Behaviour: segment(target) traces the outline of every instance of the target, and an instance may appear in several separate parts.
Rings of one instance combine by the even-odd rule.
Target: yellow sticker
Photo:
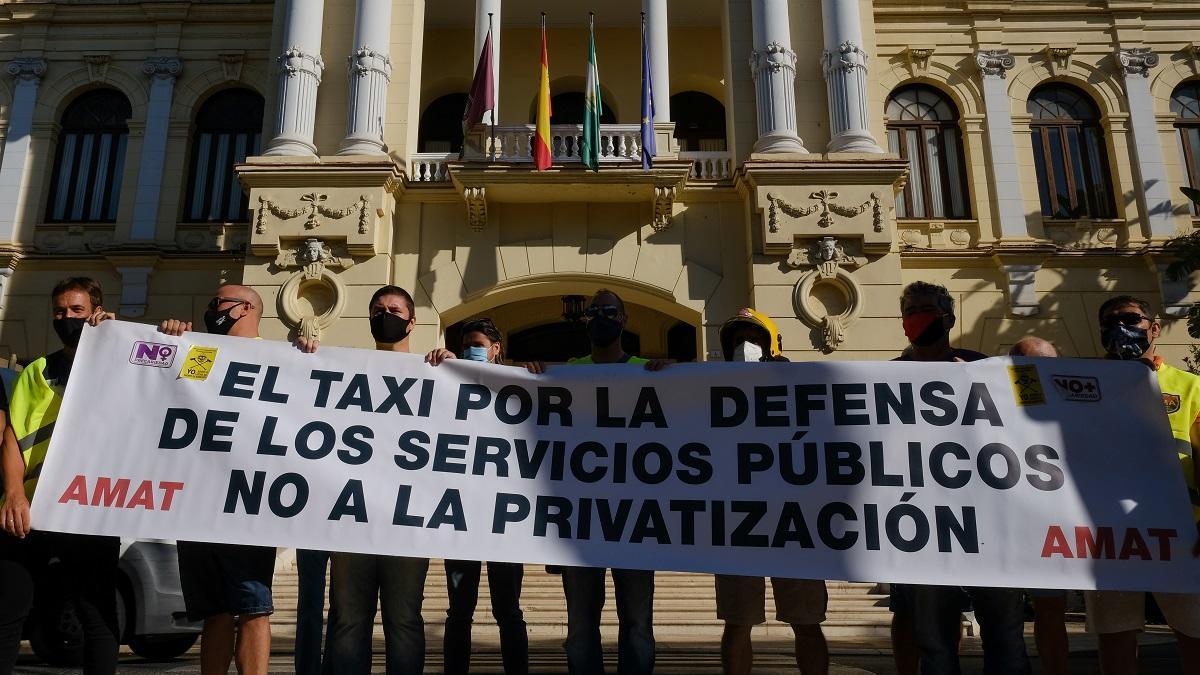
[[[214,347],[191,346],[178,376],[182,379],[188,379],[200,381],[206,380],[214,365],[218,350]]]
[[[1009,366],[1009,371],[1015,397],[1018,405],[1023,406],[1045,404],[1046,400],[1043,388],[1035,364]]]

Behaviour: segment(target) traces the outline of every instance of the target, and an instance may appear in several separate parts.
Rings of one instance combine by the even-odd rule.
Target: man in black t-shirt
[[[972,605],[984,638],[984,672],[1024,675],[1032,673],[1023,638],[1023,594],[1021,589],[892,584],[890,603],[893,613],[892,640],[898,673],[914,673],[918,661],[922,675],[959,675],[958,646],[961,634],[961,613]],[[956,323],[953,298],[944,286],[918,281],[905,287],[900,300],[904,332],[911,345],[896,361],[947,362],[968,362],[987,358],[983,353],[950,346],[950,331]]]

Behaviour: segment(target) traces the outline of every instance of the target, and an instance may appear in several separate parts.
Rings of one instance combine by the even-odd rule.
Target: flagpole
[[[496,144],[495,137],[496,119],[498,112],[498,103],[493,95],[493,106],[491,112],[490,137],[491,139],[491,163],[495,164],[496,158]],[[490,60],[490,64],[495,63],[494,44],[490,39],[492,35],[493,25],[493,12],[488,13],[489,26],[488,30],[489,48],[493,53],[489,54]],[[498,84],[494,83],[493,88]]]

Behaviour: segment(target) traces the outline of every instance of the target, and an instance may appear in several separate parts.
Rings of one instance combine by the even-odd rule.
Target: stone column
[[[1163,153],[1158,132],[1153,100],[1149,84],[1149,73],[1159,62],[1159,56],[1146,47],[1119,49],[1117,56],[1128,102],[1138,175],[1145,203],[1144,212],[1150,226],[1151,236],[1168,237],[1175,235],[1175,219],[1170,184],[1167,178]]]
[[[143,73],[150,78],[151,84],[134,200],[130,238],[134,241],[151,241],[155,238],[167,144],[174,83],[182,69],[182,61],[175,57],[160,56],[147,59],[142,66]]]
[[[753,0],[752,8],[754,49],[751,54],[750,65],[755,81],[757,104],[758,138],[754,146],[754,153],[808,153],[797,132],[795,101],[795,53],[791,48],[790,29],[787,0]]]
[[[869,129],[868,65],[868,55],[863,46],[861,23],[858,0],[822,0],[824,47],[822,66],[827,85],[831,130],[831,139],[828,145],[828,152],[883,153]]]
[[[668,35],[668,15],[667,0],[642,0],[642,7],[646,17],[646,31],[653,83],[654,123],[671,122]]]
[[[1015,66],[1015,60],[1006,49],[992,49],[977,51],[976,62],[981,72],[987,131],[988,152],[990,156],[994,181],[993,190],[1001,234],[1004,238],[1029,238],[1015,149],[1015,139],[1005,74]]]
[[[316,149],[313,143],[316,97],[324,65],[319,53],[320,49],[323,17],[323,0],[288,0],[283,36],[284,52],[278,57],[279,69],[279,82],[277,91],[275,125],[272,138],[264,155],[316,156]]]
[[[3,154],[0,160],[0,243],[14,241],[16,226],[24,206],[26,177],[29,173],[31,132],[38,88],[47,67],[46,59],[34,57],[20,57],[8,62],[6,72],[15,79],[12,104],[9,113],[9,124]]]
[[[469,76],[473,77],[479,62],[479,58],[489,29],[489,14],[491,14],[493,83],[494,87],[495,113],[489,111],[484,115],[483,124],[499,124],[498,112],[500,108],[500,70],[501,0],[476,0],[474,49],[472,53],[472,69]]]
[[[353,51],[348,60],[349,91],[347,121],[347,134],[338,151],[338,155],[384,155],[383,126],[386,109],[386,94],[390,81],[391,65],[389,57],[391,17],[391,0],[358,0]]]

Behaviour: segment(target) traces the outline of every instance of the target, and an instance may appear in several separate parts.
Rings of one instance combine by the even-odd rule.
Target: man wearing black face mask
[[[972,604],[984,638],[984,672],[1020,675],[1032,672],[1023,637],[1023,592],[1019,589],[893,584],[890,601],[893,614],[892,639],[898,672],[911,674],[919,657],[920,672],[926,675],[956,675],[961,672],[958,657],[962,611]],[[987,358],[983,353],[950,346],[950,331],[956,323],[953,298],[944,286],[918,281],[904,288],[900,301],[903,330],[911,346],[895,361],[948,362],[968,362]]]
[[[1191,501],[1194,520],[1200,521],[1200,495],[1196,489],[1200,476],[1194,454],[1200,443],[1200,377],[1168,365],[1156,353],[1155,344],[1162,331],[1162,325],[1153,318],[1149,303],[1133,296],[1116,296],[1103,303],[1098,311],[1101,343],[1108,359],[1137,360],[1153,369],[1158,379],[1163,401],[1183,467]],[[1086,592],[1089,626],[1098,636],[1101,671],[1107,675],[1131,675],[1137,672],[1137,634],[1145,627],[1144,592]],[[1155,599],[1177,638],[1182,672],[1191,673],[1200,672],[1200,594],[1155,593]],[[1192,553],[1200,554],[1199,543]]]
[[[593,675],[605,673],[600,628],[601,614],[605,599],[605,568],[564,567],[562,573],[568,616],[568,626],[565,644],[568,662],[568,672],[572,675]],[[625,675],[647,674],[653,672],[655,653],[652,619],[654,580],[653,571],[614,568],[612,572],[619,625],[618,650],[618,673]],[[591,348],[588,356],[570,360],[570,364],[638,364],[651,371],[662,370],[670,361],[644,359],[624,353],[620,339],[628,319],[623,302],[616,293],[603,288],[594,295],[585,312],[587,330]],[[534,374],[544,372],[544,363],[530,362],[525,365]]]
[[[14,386],[9,405],[9,424],[5,430],[0,470],[5,488],[0,503],[0,595],[0,673],[11,672],[15,664],[23,625],[32,605],[34,584],[52,560],[57,560],[52,592],[75,607],[83,630],[84,673],[115,673],[119,643],[115,599],[120,542],[118,538],[33,531],[29,508],[48,447],[84,324],[95,325],[114,316],[103,309],[101,286],[91,278],[77,277],[61,281],[52,291],[53,328],[64,348],[35,361],[23,370]]]
[[[201,672],[207,675],[226,672],[235,659],[238,672],[244,675],[266,673],[270,653],[270,614],[274,611],[271,590],[276,549],[265,547],[179,541],[178,545],[180,580],[189,619],[204,622],[201,638]],[[259,293],[247,286],[228,284],[219,287],[209,302],[203,318],[208,333],[258,339],[263,303]],[[191,322],[171,319],[161,323],[160,332],[177,336],[192,329]]]

